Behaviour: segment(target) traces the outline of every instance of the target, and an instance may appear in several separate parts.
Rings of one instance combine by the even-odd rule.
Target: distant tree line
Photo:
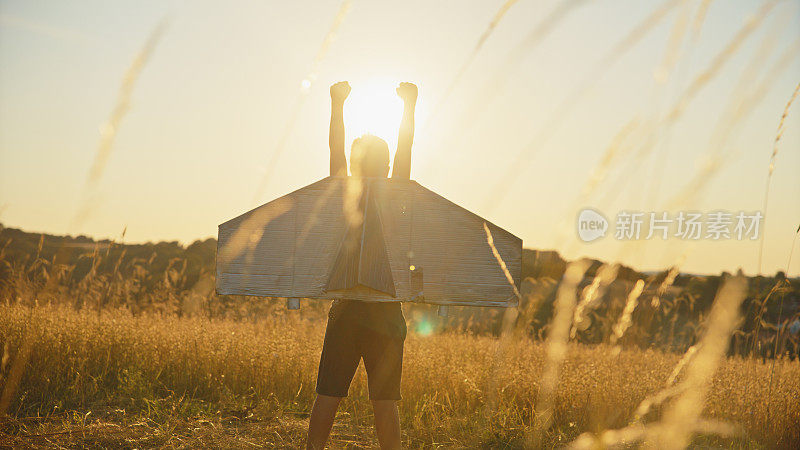
[[[28,232],[0,225],[0,297],[3,301],[60,302],[69,301],[76,307],[126,307],[133,311],[154,310],[179,314],[234,315],[242,318],[273,310],[274,303],[253,297],[217,296],[214,291],[216,239],[210,238],[182,246],[177,241],[139,244],[126,244],[109,240],[94,240],[85,236],[70,237]],[[669,270],[653,273],[644,273],[620,265],[614,279],[584,311],[584,318],[574,331],[576,340],[588,344],[606,343],[622,311],[628,294],[637,280],[645,280],[645,286],[632,317],[633,324],[621,342],[626,345],[653,347],[682,352],[695,343],[721,282],[728,274],[701,276],[681,273],[660,293]],[[766,358],[781,355],[797,357],[800,328],[800,279],[789,279],[780,271],[773,277],[749,277],[749,294],[742,305],[742,321],[731,342],[730,353]],[[555,251],[524,249],[520,287],[523,294],[514,325],[514,330],[543,337],[552,316],[556,289],[568,263]],[[430,305],[406,305],[411,326],[423,322],[437,330],[460,329],[476,333],[499,334],[503,327],[503,311],[495,308],[457,307],[447,318],[438,318]],[[604,263],[593,259],[578,290],[584,295]],[[312,302],[311,308],[324,318],[324,302]]]

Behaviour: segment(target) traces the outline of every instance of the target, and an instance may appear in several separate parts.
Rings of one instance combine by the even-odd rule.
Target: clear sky
[[[780,1],[688,102],[673,125],[651,128],[645,125],[667,114],[763,3],[759,1],[712,0],[700,28],[694,28],[702,0],[680,1],[630,49],[613,52],[613,66],[600,63],[619,41],[665,1],[587,0],[561,14],[551,14],[565,1],[519,0],[503,17],[449,97],[437,110],[447,87],[504,1],[353,1],[305,97],[293,129],[259,200],[265,202],[328,175],[329,84],[348,79],[354,89],[345,111],[347,142],[369,130],[395,146],[401,106],[392,93],[399,80],[418,83],[417,137],[413,151],[412,179],[522,237],[527,248],[557,249],[570,258],[588,256],[624,262],[646,270],[663,268],[687,253],[684,270],[709,274],[742,267],[750,275],[757,270],[758,241],[703,241],[691,246],[678,239],[622,245],[610,235],[590,244],[580,242],[575,231],[575,216],[581,207],[593,206],[612,221],[619,210],[660,211],[760,211],[772,146],[780,116],[800,77],[800,57],[796,46],[781,73],[771,69],[800,36],[800,1]],[[116,238],[127,226],[126,242],[173,240],[185,242],[216,235],[216,225],[253,207],[252,202],[318,52],[341,4],[339,0],[278,2],[134,1],[4,1],[0,1],[0,222],[31,231]],[[789,115],[779,149],[766,218],[765,273],[785,269],[800,213],[800,104]],[[100,143],[100,129],[110,116],[126,71],[156,25],[168,15],[169,24],[133,88],[129,112],[122,118],[103,176],[93,190],[85,182]],[[613,161],[607,175],[585,199],[579,194],[615,136],[637,116],[640,124],[624,142],[631,150]],[[709,158],[720,163],[704,190],[689,188],[691,195],[678,195]],[[568,114],[558,107],[590,79],[594,88],[578,96]],[[547,19],[550,26],[535,45],[520,44]],[[729,121],[732,103],[749,97],[739,121]],[[90,200],[91,214],[77,225],[76,214]],[[789,273],[800,274],[800,249],[796,249]],[[522,176],[509,178],[512,164]]]

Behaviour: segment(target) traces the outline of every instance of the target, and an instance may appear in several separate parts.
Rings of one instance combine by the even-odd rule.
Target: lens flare
[[[432,323],[427,319],[422,319],[417,325],[415,330],[418,335],[425,337],[430,336],[433,332],[434,328]]]

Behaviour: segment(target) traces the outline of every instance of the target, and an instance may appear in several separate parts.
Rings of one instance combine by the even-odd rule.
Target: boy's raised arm
[[[404,111],[402,120],[400,125],[397,148],[394,161],[392,173],[392,178],[410,179],[411,148],[412,148],[415,124],[414,123],[415,106],[417,98],[418,92],[417,86],[411,83],[401,83],[396,91],[398,95],[404,102]]]
[[[347,176],[347,167],[344,147],[344,142],[345,134],[343,118],[343,105],[351,89],[347,80],[333,84],[330,89],[331,99],[331,116],[329,134],[330,162],[330,176]]]

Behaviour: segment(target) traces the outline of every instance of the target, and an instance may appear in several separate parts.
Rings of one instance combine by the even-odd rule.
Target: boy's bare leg
[[[372,400],[375,422],[376,432],[381,449],[385,450],[389,449],[392,450],[401,448],[401,435],[398,410],[396,401],[392,400]]]
[[[318,395],[314,403],[309,420],[309,425],[306,448],[312,450],[320,450],[324,449],[330,433],[341,398],[322,395]]]

